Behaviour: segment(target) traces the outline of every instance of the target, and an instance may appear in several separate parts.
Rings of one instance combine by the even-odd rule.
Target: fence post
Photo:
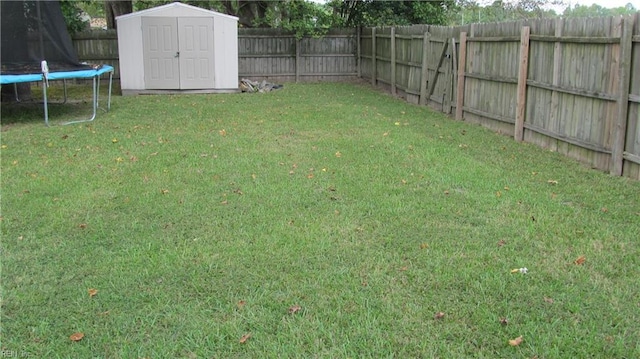
[[[356,64],[357,68],[357,77],[360,78],[362,77],[361,68],[361,28],[359,25],[356,30],[357,52]]]
[[[617,105],[617,116],[614,131],[614,139],[612,151],[612,160],[610,174],[619,176],[622,175],[623,167],[625,143],[628,115],[629,95],[632,51],[633,16],[626,16],[623,23],[621,39],[620,40],[620,62],[618,74],[619,76],[619,85]]]
[[[455,90],[454,86],[455,80],[457,73],[457,53],[455,37],[451,37],[451,58],[450,77],[448,81],[449,100],[449,104],[447,114],[451,115],[453,104],[453,94]]]
[[[376,29],[374,26],[372,29],[372,52],[371,57],[372,55],[371,62],[372,66],[371,73],[371,82],[372,86],[376,86],[376,82],[377,78],[376,69]]]
[[[524,138],[524,126],[526,111],[526,93],[528,69],[528,62],[530,27],[526,26],[522,27],[521,34],[518,81],[517,88],[516,111],[516,116],[514,134],[514,139],[521,142]]]
[[[423,36],[423,45],[422,60],[421,77],[420,92],[419,105],[427,105],[426,91],[427,93],[428,68],[428,57],[430,42],[430,32],[425,32]]]
[[[560,79],[562,67],[562,43],[559,41],[554,43],[552,85],[556,88],[560,86]],[[559,109],[559,102],[560,96],[559,91],[553,90],[551,96],[551,106],[549,118],[549,129],[558,132],[559,128],[558,122],[560,117],[558,113]],[[555,36],[558,38],[562,37],[564,22],[563,18],[559,18],[555,20]]]
[[[458,66],[457,77],[456,100],[456,120],[463,120],[464,89],[465,85],[465,78],[466,56],[467,34],[466,32],[460,32],[460,44]]]
[[[296,39],[295,41],[296,47],[295,69],[295,82],[298,83],[299,81],[301,64],[300,63],[301,58],[300,49],[301,39]]]
[[[394,97],[397,93],[396,82],[396,60],[395,31],[395,27],[392,27],[391,30],[390,46],[391,66],[391,92]]]

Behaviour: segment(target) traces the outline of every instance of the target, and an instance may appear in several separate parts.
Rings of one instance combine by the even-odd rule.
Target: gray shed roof
[[[208,16],[223,17],[237,21],[239,18],[237,17],[217,12],[178,2],[168,4],[164,5],[139,11],[123,15],[116,17],[117,20],[140,16],[173,16],[173,13],[179,9],[192,13],[190,16]]]

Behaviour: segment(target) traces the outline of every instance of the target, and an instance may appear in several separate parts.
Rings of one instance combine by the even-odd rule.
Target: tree
[[[287,0],[281,2],[275,6],[272,6],[267,9],[265,24],[270,27],[277,28],[281,28],[295,33],[296,37],[300,38],[304,36],[320,36],[326,33],[336,23],[336,19],[326,6],[304,0]]]
[[[458,4],[460,9],[459,15],[451,19],[449,25],[460,25],[470,23],[480,23],[508,21],[532,18],[542,18],[557,17],[556,13],[552,8],[563,4],[563,0],[521,0],[509,1],[497,0],[486,6],[481,6],[475,1],[462,0]]]
[[[87,20],[83,18],[83,10],[78,6],[79,4],[78,2],[67,0],[60,0],[60,8],[65,19],[66,24],[68,32],[71,34],[87,29],[88,25],[89,25]]]
[[[592,4],[591,6],[581,5],[576,4],[572,7],[570,6],[565,9],[562,16],[569,17],[590,17],[605,16],[628,15],[634,14],[638,10],[629,2],[625,7],[610,8],[606,8],[596,4]]]
[[[275,6],[280,1],[264,1],[230,0],[220,0],[225,13],[238,17],[240,26],[245,27],[260,27],[265,26],[265,21],[268,10],[270,6]]]
[[[107,0],[104,2],[105,10],[105,15],[108,29],[116,29],[117,25],[115,18],[118,16],[130,13],[133,11],[133,5],[132,0]]]
[[[424,1],[406,1],[402,0],[390,1],[358,0],[332,0],[327,4],[341,20],[341,24],[348,27],[361,26],[408,25],[415,24],[426,24],[443,25],[447,24],[449,18],[457,8],[454,0]]]

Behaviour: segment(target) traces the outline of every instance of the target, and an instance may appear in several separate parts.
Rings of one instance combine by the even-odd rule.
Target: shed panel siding
[[[124,93],[140,93],[146,90],[215,90],[219,89],[237,91],[238,83],[237,18],[223,14],[180,3],[173,3],[118,17],[118,41],[121,71],[121,86]]]

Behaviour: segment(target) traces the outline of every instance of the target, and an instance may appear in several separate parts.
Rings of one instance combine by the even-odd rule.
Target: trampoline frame
[[[54,72],[35,74],[13,75],[0,75],[0,84],[5,85],[30,82],[38,82],[42,81],[43,89],[43,97],[44,119],[46,126],[49,126],[48,100],[47,89],[48,81],[85,78],[83,79],[92,78],[92,91],[93,111],[92,116],[88,119],[71,121],[61,124],[64,125],[87,122],[93,121],[96,117],[99,104],[99,99],[100,77],[107,72],[109,75],[109,84],[107,105],[106,112],[110,110],[112,88],[112,84],[114,68],[108,65],[103,65],[96,69],[83,70],[59,72]],[[65,103],[66,101],[66,80],[65,82]]]

